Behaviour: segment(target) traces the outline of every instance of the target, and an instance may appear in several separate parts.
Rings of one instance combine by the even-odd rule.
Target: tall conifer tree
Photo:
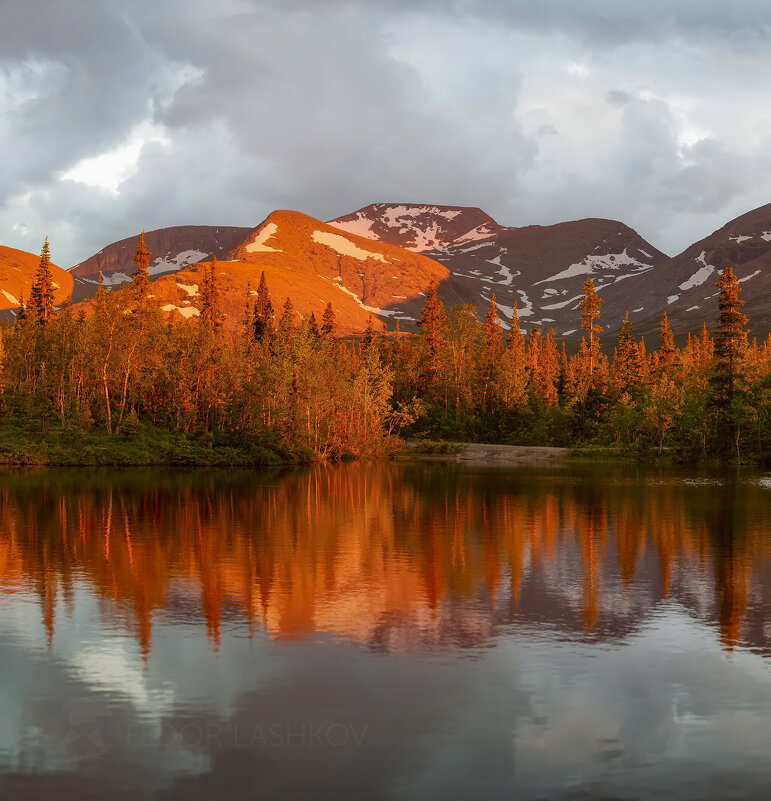
[[[46,237],[41,251],[41,255],[30,297],[30,309],[36,321],[41,325],[47,323],[53,314],[54,304],[54,292],[48,238]]]
[[[274,329],[274,311],[264,271],[261,274],[260,282],[258,287],[254,311],[254,319],[253,323],[255,340],[261,341],[272,334]]]
[[[145,233],[143,229],[138,239],[135,252],[132,259],[136,267],[135,271],[132,275],[132,284],[141,300],[145,299],[149,290],[149,267],[151,254],[145,243]]]
[[[328,302],[323,313],[322,318],[321,335],[324,337],[334,337],[336,329],[336,317],[331,302]]]
[[[218,264],[216,256],[213,256],[211,263],[202,265],[202,283],[200,289],[201,299],[200,304],[201,320],[210,327],[212,331],[218,331],[221,325],[221,313],[219,307],[219,290],[217,282],[217,270]]]
[[[600,309],[604,301],[597,295],[592,278],[588,277],[583,286],[584,297],[579,304],[582,320],[581,327],[589,333],[589,374],[592,378],[597,362],[597,358],[599,351],[599,342],[598,337],[603,328],[597,323],[600,315]]]

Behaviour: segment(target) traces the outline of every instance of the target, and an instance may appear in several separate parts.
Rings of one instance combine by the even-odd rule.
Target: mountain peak
[[[408,203],[373,203],[348,215],[330,221],[329,225],[363,237],[419,252],[443,248],[474,231],[478,231],[476,238],[492,235],[501,228],[495,220],[479,208],[471,207]]]

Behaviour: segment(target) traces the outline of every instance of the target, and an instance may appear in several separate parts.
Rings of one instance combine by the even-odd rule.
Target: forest
[[[134,256],[136,268],[129,286],[111,292],[99,287],[94,297],[85,303],[54,308],[49,246],[46,240],[28,305],[22,300],[12,323],[0,331],[0,461],[15,463],[248,465],[379,456],[394,452],[401,438],[567,446],[588,452],[628,454],[636,458],[694,462],[708,460],[763,463],[771,453],[771,335],[762,343],[748,341],[739,284],[731,267],[719,277],[719,316],[712,336],[705,326],[678,348],[665,313],[654,349],[635,336],[627,314],[611,354],[600,340],[602,300],[589,276],[578,310],[584,335],[574,354],[549,331],[534,328],[523,335],[515,309],[510,328],[499,319],[494,295],[483,320],[473,305],[443,309],[434,284],[429,288],[417,333],[375,332],[372,321],[361,338],[336,337],[334,311],[329,303],[320,322],[312,314],[299,320],[289,297],[275,307],[263,275],[256,292],[247,292],[238,334],[226,335],[219,306],[216,260],[202,264],[198,320],[171,320],[150,300],[149,253],[141,235]]]

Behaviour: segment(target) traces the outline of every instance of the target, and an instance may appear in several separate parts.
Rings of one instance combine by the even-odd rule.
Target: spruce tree
[[[15,322],[21,323],[27,319],[27,310],[25,304],[23,290],[20,295],[19,303],[15,317]]]
[[[495,293],[493,292],[482,328],[482,349],[480,363],[482,398],[483,406],[487,403],[489,393],[497,365],[499,364],[504,350],[504,337],[497,310],[497,306]]]
[[[515,300],[513,308],[510,328],[506,343],[507,349],[515,350],[524,354],[524,339],[520,325],[517,302]]]
[[[291,298],[287,297],[280,316],[278,326],[278,340],[281,345],[290,345],[293,339],[294,331],[294,317],[295,313]]]
[[[367,325],[363,336],[361,342],[362,348],[367,348],[373,343],[374,339],[374,333],[373,316],[370,311],[368,318]]]
[[[744,365],[747,349],[747,337],[746,326],[749,319],[740,311],[744,303],[740,296],[740,287],[733,268],[729,266],[724,271],[715,285],[719,288],[719,303],[720,315],[714,338],[715,367],[711,379],[713,391],[713,403],[718,412],[719,423],[724,435],[730,437],[730,445],[735,454],[739,456],[739,432],[742,410],[741,396],[744,390]]]
[[[589,333],[589,374],[592,378],[597,362],[597,356],[599,349],[598,335],[602,332],[602,328],[597,322],[600,315],[600,309],[604,301],[597,295],[592,278],[588,277],[583,286],[584,297],[580,302],[578,307],[582,316],[581,327]]]
[[[315,315],[313,311],[311,311],[308,320],[308,329],[309,333],[314,340],[318,339],[320,335],[320,331]]]
[[[493,292],[483,325],[483,358],[491,365],[497,362],[504,347],[504,338],[499,316],[497,310],[496,296]]]
[[[543,339],[541,345],[541,353],[539,361],[540,373],[540,390],[542,399],[546,405],[550,407],[556,404],[558,400],[558,388],[560,376],[560,361],[554,337],[554,329],[550,328]]]
[[[740,287],[732,267],[728,266],[715,284],[720,289],[719,300],[720,316],[714,338],[714,352],[717,364],[716,385],[721,387],[725,397],[729,403],[733,395],[737,379],[747,347],[747,337],[746,326],[749,319],[740,311],[745,302],[740,298]]]
[[[40,260],[31,292],[30,303],[30,310],[35,320],[42,325],[48,322],[53,312],[54,306],[54,292],[48,239],[46,236],[41,253]]]
[[[264,272],[264,270],[261,275],[260,282],[258,287],[254,311],[253,330],[254,328],[254,340],[261,341],[272,334],[274,329],[274,311]]]
[[[428,354],[429,368],[432,379],[436,377],[438,369],[438,359],[441,346],[441,323],[443,311],[443,306],[438,299],[436,282],[432,279],[428,289],[421,319],[417,324]]]
[[[132,259],[136,267],[135,271],[132,275],[132,285],[137,293],[140,300],[144,300],[149,290],[149,267],[151,254],[146,245],[145,240],[145,233],[143,229],[138,239],[135,252]]]
[[[202,279],[200,289],[201,300],[200,310],[202,322],[208,325],[213,332],[219,330],[221,323],[221,314],[219,308],[219,291],[217,283],[217,260],[215,255],[209,264],[202,264]]]
[[[629,313],[627,310],[619,334],[617,347],[613,363],[613,372],[616,384],[619,390],[623,392],[636,386],[642,381],[643,373],[639,346],[635,341],[632,331],[632,327],[629,317]]]
[[[331,302],[328,302],[323,313],[322,318],[321,335],[324,337],[335,337],[336,321],[335,314]]]
[[[676,354],[676,348],[672,332],[668,322],[668,318],[666,312],[662,316],[659,332],[659,344],[658,359],[659,369],[667,369],[673,364]]]

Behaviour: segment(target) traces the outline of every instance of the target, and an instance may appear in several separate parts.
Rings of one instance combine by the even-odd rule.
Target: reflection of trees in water
[[[91,477],[80,473],[7,474],[0,479],[0,576],[4,592],[30,588],[39,596],[45,627],[52,638],[60,600],[66,613],[81,580],[100,601],[103,614],[132,631],[149,654],[153,618],[163,609],[170,619],[204,619],[213,644],[218,642],[223,618],[234,616],[277,637],[298,638],[318,630],[339,633],[383,650],[484,644],[501,623],[545,621],[586,636],[603,637],[625,634],[654,602],[672,594],[700,614],[715,615],[726,647],[738,644],[751,590],[767,567],[765,532],[771,515],[763,490],[740,484],[687,486],[680,480],[641,481],[631,472],[571,474],[541,471],[468,471],[449,465],[359,464],[310,469],[286,474],[166,474],[151,471]]]

